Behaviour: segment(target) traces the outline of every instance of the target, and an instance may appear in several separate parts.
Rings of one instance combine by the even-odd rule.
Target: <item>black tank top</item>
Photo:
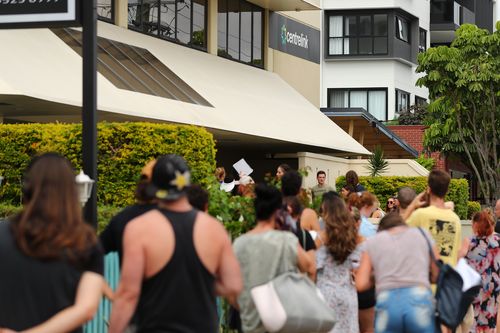
[[[137,310],[138,320],[138,333],[158,333],[162,332],[183,333],[217,333],[218,325],[215,297],[215,278],[203,265],[196,253],[193,238],[193,230],[198,210],[193,210],[186,212],[173,212],[162,209],[160,210],[171,223],[175,237],[175,246],[173,255],[169,262],[155,275],[143,281],[141,294]]]

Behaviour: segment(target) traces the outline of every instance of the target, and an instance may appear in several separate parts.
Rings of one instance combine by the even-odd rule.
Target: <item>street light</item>
[[[80,169],[80,173],[75,177],[75,180],[77,184],[79,196],[79,200],[83,208],[90,197],[92,192],[92,188],[95,181],[93,180],[81,170]]]

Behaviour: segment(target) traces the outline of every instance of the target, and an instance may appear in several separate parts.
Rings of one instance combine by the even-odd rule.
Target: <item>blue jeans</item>
[[[382,291],[377,296],[377,300],[375,308],[375,333],[436,333],[433,295],[430,289],[422,286],[413,287],[401,288]]]

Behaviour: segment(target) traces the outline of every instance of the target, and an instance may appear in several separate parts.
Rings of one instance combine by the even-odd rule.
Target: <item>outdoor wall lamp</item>
[[[95,181],[93,180],[81,170],[79,174],[75,177],[75,180],[77,184],[79,196],[79,200],[82,206],[83,207],[86,203],[90,197],[92,192],[92,188]]]

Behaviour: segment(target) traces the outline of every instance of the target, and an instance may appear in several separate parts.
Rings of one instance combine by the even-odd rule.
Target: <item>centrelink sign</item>
[[[291,32],[287,31],[287,27],[284,23],[281,28],[281,42],[284,47],[287,43],[291,44],[308,49],[309,47],[309,42],[308,44],[309,39],[308,36],[303,34],[304,33]]]
[[[48,27],[56,27],[81,26],[81,15],[80,1],[91,1],[89,0],[0,0],[0,28],[25,28]]]
[[[286,17],[273,12],[270,15],[269,46],[274,49],[320,64],[320,34],[319,30],[314,29],[308,26]]]

